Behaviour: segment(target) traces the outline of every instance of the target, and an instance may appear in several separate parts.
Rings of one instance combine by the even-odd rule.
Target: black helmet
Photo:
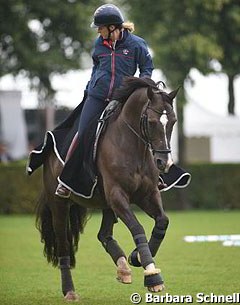
[[[124,21],[123,15],[122,14],[118,7],[112,4],[106,4],[101,6],[95,11],[94,15],[94,19],[92,23],[91,22],[91,27],[96,28],[100,26],[109,25],[121,25]]]

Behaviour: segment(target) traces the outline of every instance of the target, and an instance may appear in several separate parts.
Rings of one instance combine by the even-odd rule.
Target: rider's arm
[[[92,56],[93,64],[90,80],[91,78],[92,80],[92,78],[94,75],[97,69],[98,63],[99,63],[98,60],[97,56],[94,56],[94,52]],[[84,91],[84,96],[87,95],[88,88],[89,84],[90,81],[89,80]]]
[[[138,65],[140,73],[139,76],[141,78],[146,77],[150,77],[151,79],[152,72],[154,68],[153,65],[152,58],[149,52],[148,47],[145,41],[143,41],[139,47],[138,52]]]

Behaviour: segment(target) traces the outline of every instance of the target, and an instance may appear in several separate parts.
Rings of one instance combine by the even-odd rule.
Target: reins
[[[144,138],[139,135],[139,133],[126,121],[124,121],[126,120],[122,118],[123,121],[130,130],[143,142],[146,146],[150,146],[150,143],[144,140]]]

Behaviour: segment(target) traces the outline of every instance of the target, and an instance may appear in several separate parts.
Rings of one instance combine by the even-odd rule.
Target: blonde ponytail
[[[124,22],[122,25],[123,28],[128,30],[129,32],[133,32],[135,28],[134,27],[134,23],[127,21],[128,22]]]

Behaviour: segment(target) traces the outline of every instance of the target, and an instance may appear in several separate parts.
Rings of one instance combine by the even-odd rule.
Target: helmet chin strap
[[[107,40],[109,41],[111,37],[111,35],[117,28],[116,27],[112,30],[110,30],[110,26],[107,26],[108,32],[108,36]]]
[[[120,32],[122,28],[122,25],[114,25],[115,28],[112,30],[110,30],[110,26],[107,26],[108,32],[108,37],[107,39],[109,42],[111,34],[118,29],[119,29]]]

